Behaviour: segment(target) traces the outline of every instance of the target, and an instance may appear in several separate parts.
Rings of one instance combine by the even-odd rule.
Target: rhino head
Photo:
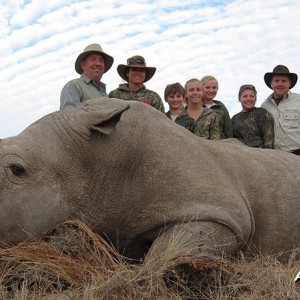
[[[88,153],[86,144],[94,138],[96,132],[107,137],[114,130],[123,112],[128,109],[128,104],[123,104],[117,110],[114,106],[105,110],[80,108],[68,109],[51,113],[32,124],[18,135],[0,140],[0,241],[11,243],[17,243],[27,238],[29,234],[40,234],[63,222],[69,218],[81,215],[81,204],[87,201],[84,191],[90,179],[84,177],[92,167],[92,163],[86,163],[84,157],[89,159],[92,154]],[[78,180],[82,174],[82,179]]]

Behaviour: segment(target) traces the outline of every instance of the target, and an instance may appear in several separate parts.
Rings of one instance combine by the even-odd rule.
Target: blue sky
[[[190,78],[199,78],[209,74],[215,76],[219,82],[219,91],[216,99],[223,101],[232,116],[241,110],[237,97],[239,86],[246,83],[254,84],[258,91],[257,107],[272,92],[264,83],[263,76],[278,64],[283,64],[289,67],[290,71],[300,75],[300,8],[297,0],[245,0],[219,1],[179,0],[135,1],[93,0],[89,1],[57,0],[46,1],[42,0],[23,1],[19,0],[0,0],[0,54],[1,105],[0,110],[0,138],[16,135],[37,119],[58,109],[61,89],[66,82],[79,76],[74,69],[74,64],[77,57],[89,43],[99,43],[106,52],[113,56],[115,60],[111,69],[103,76],[102,81],[106,83],[108,92],[123,82],[116,70],[118,64],[124,64],[129,56],[140,54],[146,58],[147,65],[156,67],[157,71],[153,78],[147,83],[147,87],[159,93],[162,98],[165,86],[170,83],[179,82],[183,84]],[[292,91],[300,92],[300,82]],[[169,106],[165,103],[166,111]]]

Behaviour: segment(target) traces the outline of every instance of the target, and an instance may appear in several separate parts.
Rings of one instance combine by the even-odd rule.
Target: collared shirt
[[[300,94],[289,92],[285,94],[283,99],[279,102],[278,107],[273,98],[273,93],[263,102],[261,106],[267,110],[272,114],[274,121],[274,148],[279,149],[290,152],[295,150],[300,149],[300,129],[299,125],[300,119]]]
[[[118,88],[110,92],[109,95],[110,98],[116,98],[126,100],[133,100],[141,102],[146,104],[152,106],[162,112],[165,113],[165,111],[163,103],[159,95],[155,92],[146,88],[144,84],[141,88],[140,88],[134,91],[130,90],[128,86],[128,82],[127,84],[120,84]]]
[[[67,107],[76,107],[82,102],[86,100],[95,99],[102,97],[107,97],[106,89],[106,85],[101,81],[99,87],[94,84],[92,80],[83,73],[82,72],[80,78],[74,79],[68,82],[63,88],[61,92],[60,101],[60,109]]]

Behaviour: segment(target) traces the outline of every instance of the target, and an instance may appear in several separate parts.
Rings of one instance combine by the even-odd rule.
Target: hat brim
[[[81,63],[84,58],[90,54],[95,53],[102,55],[104,59],[105,64],[105,68],[104,73],[106,73],[111,67],[114,61],[113,57],[103,52],[99,51],[92,50],[90,51],[84,52],[80,54],[77,58],[75,62],[75,69],[77,73],[81,74],[83,73],[83,69],[81,67]]]
[[[296,85],[298,78],[297,74],[293,73],[275,73],[269,72],[264,75],[264,80],[267,86],[271,89],[272,89],[271,85],[271,81],[272,77],[276,75],[287,76],[291,80],[291,84],[290,89],[291,89]]]
[[[145,82],[151,79],[155,73],[156,72],[156,68],[154,67],[150,67],[138,65],[127,65],[121,64],[117,66],[117,71],[121,78],[127,82],[129,81],[129,79],[126,73],[128,68],[141,68],[146,69],[146,73],[144,82]]]

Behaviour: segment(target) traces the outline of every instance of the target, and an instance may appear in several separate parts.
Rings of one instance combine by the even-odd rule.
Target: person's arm
[[[260,129],[262,134],[263,142],[263,148],[274,148],[274,121],[272,116],[267,110],[264,116],[261,120],[261,127]]]
[[[81,90],[73,81],[69,81],[63,88],[61,92],[60,101],[60,109],[63,109],[69,107],[77,107],[80,103],[83,95]]]
[[[223,131],[225,138],[232,138],[233,136],[233,131],[232,124],[228,110],[225,107],[224,114],[223,113],[224,120]]]
[[[113,90],[109,92],[108,97],[111,98],[118,98],[116,97],[115,96],[115,90]]]
[[[165,110],[164,105],[160,97],[157,93],[153,92],[153,97],[152,101],[151,106],[155,107],[155,108],[164,113],[165,113]]]
[[[217,113],[214,113],[211,118],[210,129],[210,134],[209,139],[214,140],[220,139],[220,134],[219,119]]]

